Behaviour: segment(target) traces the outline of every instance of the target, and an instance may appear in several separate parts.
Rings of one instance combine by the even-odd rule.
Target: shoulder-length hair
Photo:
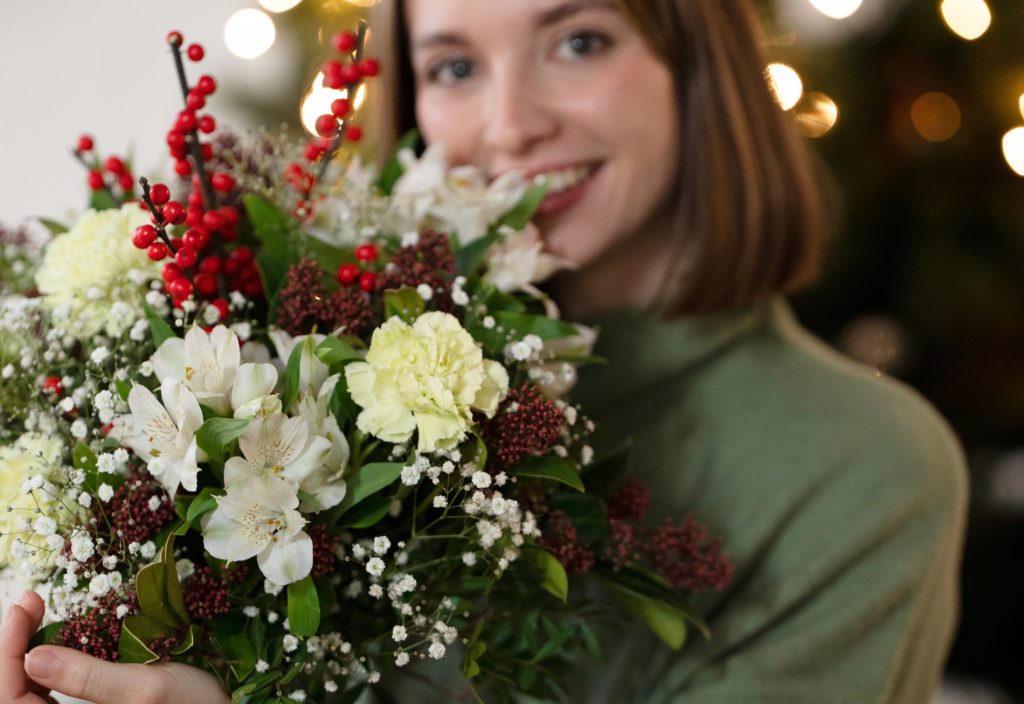
[[[767,81],[762,29],[748,0],[615,0],[673,73],[681,134],[675,216],[677,224],[672,266],[663,284],[660,306],[667,317],[711,312],[750,305],[778,293],[794,293],[819,277],[826,241],[833,227],[830,210],[831,179],[796,129],[792,117],[780,109]],[[373,41],[383,58],[381,138],[385,147],[415,125],[415,88],[402,0],[384,0],[377,8]]]

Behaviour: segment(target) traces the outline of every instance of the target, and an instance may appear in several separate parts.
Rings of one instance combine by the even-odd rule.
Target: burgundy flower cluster
[[[483,437],[489,450],[489,466],[499,471],[515,465],[528,455],[547,453],[558,439],[565,417],[554,402],[546,398],[535,385],[527,384],[510,390],[494,417],[482,422]]]
[[[85,609],[68,619],[55,640],[54,644],[76,649],[89,655],[111,662],[119,661],[118,645],[124,618],[136,612],[138,608],[137,598],[134,589],[126,585],[109,592],[99,599],[95,607]],[[118,607],[123,605],[127,607],[122,616],[118,616]]]
[[[594,552],[590,546],[578,542],[576,528],[569,515],[562,511],[556,510],[548,514],[546,527],[539,542],[553,554],[562,564],[568,573],[577,574],[587,572],[595,566]]]
[[[292,336],[307,334],[316,326],[322,331],[329,332],[343,326],[346,334],[359,336],[363,334],[372,322],[372,312],[369,296],[359,288],[345,287],[329,294],[324,284],[324,274],[317,262],[304,257],[299,263],[292,266],[287,273],[285,283],[279,294],[277,324]]]
[[[232,607],[230,596],[230,582],[227,575],[221,576],[215,575],[209,566],[197,568],[184,584],[183,595],[186,608],[193,621],[207,621],[219,615],[228,613]]]
[[[452,309],[451,289],[456,273],[456,263],[449,237],[442,233],[431,230],[427,230],[419,233],[416,245],[402,247],[393,257],[376,279],[377,291],[400,288],[404,286],[415,288],[426,283],[433,290],[433,300],[437,309],[446,312]]]
[[[318,577],[333,573],[335,568],[335,549],[339,542],[339,538],[330,534],[325,526],[319,523],[312,523],[307,526],[306,531],[313,543],[313,565],[311,573],[312,577]]]
[[[115,534],[120,535],[126,543],[142,543],[176,520],[173,500],[159,484],[138,474],[130,474],[124,483],[115,492],[109,503],[108,514],[114,528]],[[155,496],[160,502],[155,508],[151,508]]]

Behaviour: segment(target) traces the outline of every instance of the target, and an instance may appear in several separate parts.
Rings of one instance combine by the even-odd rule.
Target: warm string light
[[[957,35],[967,40],[972,41],[982,36],[988,29],[992,20],[991,12],[985,0],[943,0],[940,9],[943,18],[949,28]]]
[[[823,14],[834,19],[843,19],[853,14],[861,7],[863,0],[809,0],[810,4],[816,9]]]
[[[1016,127],[1005,134],[1002,140],[1002,146],[1004,157],[1010,167],[1020,176],[1024,176],[1024,127]]]
[[[834,100],[826,94],[819,92],[811,92],[806,94],[799,108],[795,113],[796,123],[801,133],[810,138],[819,138],[831,131],[838,121],[839,115],[839,110]]]
[[[276,13],[283,13],[295,7],[303,1],[301,0],[258,0],[259,4],[268,11]]]
[[[921,95],[911,106],[911,120],[918,133],[926,140],[932,142],[941,142],[949,140],[959,131],[962,119],[959,107],[955,100],[950,96],[940,92],[931,92]]]
[[[331,111],[331,105],[334,100],[347,97],[347,90],[341,89],[332,89],[324,86],[324,74],[320,71],[314,79],[309,90],[302,100],[300,108],[300,120],[305,130],[312,135],[317,135],[315,123],[318,117]],[[354,102],[352,106],[353,111],[357,111],[365,101],[366,95],[366,84],[362,83],[357,90]]]
[[[252,8],[247,8],[234,13],[226,22],[224,30],[224,39],[227,47],[235,56],[245,59],[254,59],[264,54],[274,44],[276,37],[276,30],[273,20],[265,13],[260,10]]]
[[[800,100],[803,94],[803,83],[798,73],[790,66],[780,63],[772,63],[767,68],[767,73],[771,87],[781,108],[785,111],[792,109]]]

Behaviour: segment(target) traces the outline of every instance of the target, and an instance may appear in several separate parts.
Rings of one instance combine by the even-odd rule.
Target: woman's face
[[[640,234],[665,233],[667,203],[677,178],[678,120],[671,72],[611,0],[405,0],[416,89],[416,111],[419,128],[428,143],[443,142],[452,163],[476,165],[492,178],[512,169],[549,178],[549,193],[535,218],[550,251],[586,267],[605,257],[616,256]]]

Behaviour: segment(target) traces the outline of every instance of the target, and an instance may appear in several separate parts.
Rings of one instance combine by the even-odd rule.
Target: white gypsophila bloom
[[[91,579],[89,585],[89,592],[96,596],[102,596],[110,590],[110,582],[109,577],[105,574],[99,574]]]
[[[464,306],[468,305],[470,299],[468,294],[463,289],[454,289],[451,295],[452,301],[455,305]]]
[[[429,656],[434,659],[438,660],[443,658],[446,652],[445,646],[441,643],[435,640],[428,649]]]
[[[147,541],[143,543],[140,549],[140,555],[145,559],[151,559],[155,556],[156,552],[156,545],[151,541]]]
[[[243,614],[250,618],[257,618],[259,615],[259,608],[255,606],[250,605],[243,608]]]
[[[121,573],[117,572],[111,572],[107,575],[112,589],[117,589],[122,585],[123,581],[123,577]]]
[[[88,425],[81,419],[77,419],[71,424],[70,431],[73,437],[80,440],[84,439],[88,433]]]
[[[493,329],[496,325],[496,319],[492,316],[488,315],[483,318],[482,323],[485,329]]]
[[[116,473],[119,464],[113,454],[109,453],[102,453],[97,456],[97,470],[102,473]]]
[[[433,291],[429,284],[423,283],[416,287],[417,294],[425,301],[430,301],[433,297]]]
[[[104,568],[108,570],[112,570],[116,567],[118,559],[116,555],[108,555],[103,558],[101,562]]]
[[[383,588],[380,584],[372,584],[368,589],[368,594],[373,598],[378,599],[382,598],[384,593]]]
[[[395,625],[392,630],[392,638],[395,642],[400,643],[406,641],[408,636],[407,631],[405,627],[400,625]]]
[[[114,408],[114,397],[110,390],[105,389],[97,393],[93,401],[93,405],[98,409]]]
[[[475,565],[477,560],[476,554],[471,552],[465,552],[462,556],[462,560],[465,565],[471,567]]]
[[[129,458],[128,452],[123,448],[118,448],[113,452],[116,463],[123,464],[127,462]]]
[[[292,652],[296,650],[299,645],[299,641],[297,637],[291,634],[286,634],[283,638],[283,645],[285,652]]]
[[[379,576],[383,574],[385,567],[385,562],[380,558],[374,557],[367,561],[366,570],[371,576]]]
[[[269,611],[266,616],[267,623],[273,624],[277,623],[280,619],[279,613],[273,611]],[[278,593],[274,595],[277,596],[280,592],[280,587]]]
[[[115,612],[118,619],[122,619],[131,612],[130,607],[125,604],[119,604],[116,609]]]
[[[94,555],[95,546],[94,542],[89,535],[81,531],[75,531],[71,540],[71,555],[79,562],[84,562]]]
[[[77,500],[80,505],[85,508],[89,508],[92,503],[92,496],[89,494],[84,492],[79,495]]]
[[[288,695],[288,698],[294,701],[303,702],[306,700],[306,694],[304,690],[295,690]]]
[[[263,673],[267,672],[269,668],[269,663],[266,661],[261,659],[256,662],[255,669],[258,673]]]
[[[491,477],[487,472],[481,471],[477,471],[472,476],[472,482],[477,488],[482,489],[489,487],[491,483]]]
[[[92,351],[90,355],[90,360],[97,365],[101,365],[110,355],[109,349],[104,346],[99,346]]]
[[[415,466],[407,466],[402,468],[401,473],[401,480],[404,485],[411,486],[418,484],[421,478],[421,473],[419,468]]]
[[[480,538],[480,543],[483,547],[488,548],[492,546],[502,535],[502,530],[500,526],[488,520],[481,520],[477,522],[477,527]]]
[[[159,495],[155,495],[149,498],[148,507],[151,512],[156,512],[159,508],[162,502]]]
[[[443,495],[434,496],[433,503],[434,508],[443,508],[447,507],[448,503],[447,498]]]
[[[176,560],[175,565],[175,570],[179,580],[184,580],[192,576],[195,572],[195,566],[193,562],[186,558]]]
[[[391,546],[390,540],[385,536],[377,536],[373,542],[373,551],[375,554],[383,556],[387,553]]]
[[[526,361],[533,355],[534,351],[526,342],[520,340],[507,344],[505,351],[506,357],[516,361]]]

